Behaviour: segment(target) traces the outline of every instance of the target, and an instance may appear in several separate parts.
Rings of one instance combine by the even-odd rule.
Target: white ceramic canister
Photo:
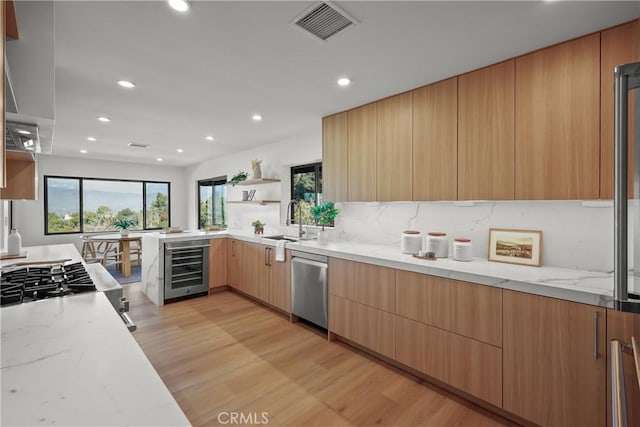
[[[20,255],[21,249],[22,249],[21,244],[21,236],[16,229],[12,229],[7,239],[7,255]]]
[[[427,252],[433,252],[437,258],[447,258],[448,256],[449,244],[447,234],[443,232],[429,232],[427,238]]]
[[[462,261],[467,262],[472,261],[472,247],[471,240],[467,238],[455,238],[453,246],[453,259],[457,261]]]
[[[401,241],[401,249],[402,253],[409,254],[418,254],[422,249],[422,237],[420,231],[411,230],[403,231]]]

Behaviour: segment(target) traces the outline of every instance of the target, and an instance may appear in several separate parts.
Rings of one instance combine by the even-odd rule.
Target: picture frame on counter
[[[488,259],[489,261],[539,267],[541,266],[542,250],[542,231],[538,230],[514,229],[491,228],[489,231],[489,240]]]

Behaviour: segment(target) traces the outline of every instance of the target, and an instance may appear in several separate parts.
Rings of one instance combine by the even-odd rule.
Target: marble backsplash
[[[396,202],[336,203],[340,212],[334,229],[329,231],[330,240],[336,240],[397,246],[399,251],[402,230],[411,229],[420,230],[424,236],[428,231],[445,231],[451,239],[457,237],[466,237],[472,240],[474,257],[487,258],[489,228],[509,228],[541,230],[543,234],[543,245],[542,261],[543,265],[593,271],[608,272],[613,271],[613,206],[611,201],[591,202],[571,201],[488,201],[484,202]],[[295,234],[297,230],[284,228],[286,204],[257,205],[229,204],[229,224],[231,228],[246,231],[251,230],[250,223],[257,218],[266,223],[265,235],[282,233]],[[634,216],[630,215],[630,229],[635,225]]]

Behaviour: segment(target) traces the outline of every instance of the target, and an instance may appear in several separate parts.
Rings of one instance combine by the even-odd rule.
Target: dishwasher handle
[[[315,266],[323,269],[327,269],[328,267],[327,263],[325,262],[321,262],[299,257],[293,257],[292,259],[292,263],[300,263]]]

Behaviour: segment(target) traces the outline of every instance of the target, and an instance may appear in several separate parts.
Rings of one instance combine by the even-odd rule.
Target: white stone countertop
[[[59,425],[70,426],[188,426],[189,422],[105,295],[97,292],[39,301],[1,308],[1,425],[8,426]]]
[[[547,266],[533,267],[491,262],[481,258],[475,258],[470,262],[459,262],[449,258],[432,261],[424,260],[402,253],[397,245],[377,245],[343,241],[318,242],[317,239],[285,243],[288,249],[301,251],[410,271],[480,284],[594,305],[612,307],[614,282],[612,272],[597,272]],[[233,230],[215,232],[203,232],[199,231],[168,234],[153,233],[160,241],[175,240],[208,239],[230,237],[245,241],[275,246],[276,241],[249,232]],[[640,293],[640,277],[629,276],[629,290]]]

